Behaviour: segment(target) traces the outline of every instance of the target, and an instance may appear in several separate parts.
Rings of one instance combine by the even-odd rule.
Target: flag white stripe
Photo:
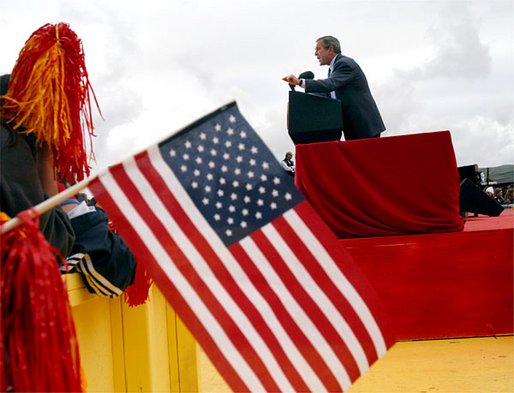
[[[353,286],[337,266],[326,250],[295,211],[291,211],[285,212],[284,217],[289,224],[295,229],[300,237],[310,246],[310,250],[319,262],[320,266],[324,269],[328,277],[352,306],[364,325],[370,336],[377,352],[378,358],[386,353],[387,349],[384,339],[375,319],[369,309],[367,305]]]
[[[163,179],[165,179],[168,187],[175,196],[182,209],[187,212],[190,219],[194,222],[198,229],[239,286],[243,283],[245,284],[244,291],[258,310],[277,339],[291,362],[300,374],[311,391],[322,391],[326,390],[322,382],[303,356],[282,326],[273,310],[253,284],[242,268],[198,210],[174,174],[163,159],[158,148],[154,147],[148,150],[151,161],[153,166]]]
[[[360,373],[363,374],[369,367],[366,355],[363,349],[353,331],[341,314],[298,259],[281,235],[273,226],[264,226],[263,232],[297,279],[301,284],[303,288],[318,305],[320,309],[332,325],[346,345],[357,363]],[[310,244],[306,243],[307,248],[310,248]]]
[[[141,172],[132,158],[123,163],[128,176],[136,187],[144,196],[145,200],[155,213],[155,215],[186,257],[192,267],[198,274],[235,323],[239,328],[262,361],[282,391],[293,391],[294,389],[280,367],[270,350],[245,314],[216,277],[216,275],[205,260],[170,214],[154,191],[151,185]]]
[[[160,265],[167,276],[177,289],[190,308],[196,312],[197,317],[204,327],[208,327],[208,333],[213,341],[218,347],[236,372],[240,375],[242,379],[251,391],[263,391],[265,390],[258,378],[238,351],[210,311],[187,281],[146,223],[125,195],[109,172],[99,178],[101,182],[140,237],[145,240],[145,245],[154,258]]]
[[[270,284],[286,309],[291,317],[299,327],[317,351],[341,386],[344,391],[351,386],[351,381],[346,370],[331,347],[312,321],[298,303],[280,277],[275,271],[266,257],[251,238],[247,237],[240,241],[243,248],[252,259],[260,262],[256,266]],[[275,243],[278,240],[274,239]]]

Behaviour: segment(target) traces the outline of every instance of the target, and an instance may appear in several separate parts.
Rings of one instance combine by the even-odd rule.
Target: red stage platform
[[[346,239],[340,241],[364,272],[381,297],[390,316],[398,339],[404,340],[458,337],[488,336],[514,333],[513,247],[514,239],[514,215],[512,209],[507,209],[498,217],[481,216],[466,220],[463,232]]]
[[[513,265],[514,217],[512,209],[507,209],[498,217],[483,216],[466,220],[465,226],[459,212],[460,181],[449,130],[437,132],[358,140],[316,143],[296,146],[296,184],[364,272],[382,299],[400,340],[484,336],[514,333],[513,289],[514,273]]]

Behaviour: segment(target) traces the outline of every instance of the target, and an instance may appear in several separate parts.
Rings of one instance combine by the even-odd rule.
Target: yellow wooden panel
[[[148,336],[149,332],[147,324],[147,305],[130,308],[123,303],[123,333],[125,362],[126,390],[132,392],[145,391],[150,391],[151,383],[149,373],[150,362]]]
[[[150,293],[150,301],[143,305],[136,307],[129,307],[124,303],[123,308],[123,316],[125,363],[126,389],[131,392],[136,391],[147,392],[170,391],[170,381],[168,351],[168,335],[166,312],[166,303],[163,297],[154,285]]]
[[[212,393],[221,392],[229,392],[231,391],[221,376],[214,367],[193,336],[178,316],[177,317],[172,308],[168,305],[168,319],[170,327],[174,323],[174,329],[168,328],[170,344],[170,376],[178,376],[178,383],[172,382],[172,391],[189,392],[208,392]],[[176,351],[175,356],[173,356],[173,351]]]
[[[222,393],[233,392],[232,391],[221,376],[217,371],[205,353],[198,344],[197,347],[197,356],[198,388],[198,392]]]
[[[123,332],[122,297],[110,300],[111,333],[111,344],[113,360],[112,368],[113,370],[113,392],[126,392],[125,359]]]
[[[113,353],[111,347],[111,332],[110,309],[109,299],[97,297],[96,298],[80,304],[72,308],[72,312],[78,337],[81,360],[82,367],[85,373],[88,392],[110,392],[114,391]]]
[[[67,274],[62,276],[66,287],[68,292],[68,296],[70,304],[73,307],[80,304],[90,300],[97,299],[96,295],[89,293],[86,288],[81,275],[78,273],[71,274]]]
[[[154,284],[151,293],[151,301],[149,305],[149,339],[151,364],[152,392],[170,392],[169,358],[168,328],[167,326],[167,315],[166,311],[167,305],[166,301],[164,297]]]
[[[170,386],[170,392],[180,392],[180,383],[179,370],[178,351],[177,332],[176,323],[177,317],[175,312],[171,306],[167,303],[166,311],[168,334],[168,352],[169,364]]]
[[[197,361],[197,348],[198,344],[190,332],[179,317],[177,315],[176,320],[178,368],[179,372],[180,390],[182,392],[195,392],[199,391],[198,384],[198,375],[199,371]]]

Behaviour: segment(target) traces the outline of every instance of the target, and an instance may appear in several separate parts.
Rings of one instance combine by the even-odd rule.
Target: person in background
[[[324,36],[316,39],[315,54],[320,64],[329,66],[328,77],[320,80],[308,79],[299,79],[294,75],[288,75],[282,79],[292,85],[296,85],[304,88],[306,93],[325,93],[330,97],[340,100],[342,105],[343,119],[343,131],[346,140],[378,137],[386,129],[375,101],[371,93],[365,74],[357,63],[351,58],[341,54],[341,47],[338,39],[332,36]]]
[[[485,189],[486,196],[487,195],[492,198],[494,199],[494,188],[491,186],[490,186]]]
[[[505,193],[505,203],[508,204],[514,204],[514,189],[512,185],[508,187]]]
[[[12,218],[21,212],[64,190],[63,181],[70,178],[79,180],[89,173],[83,138],[84,134],[92,135],[93,125],[91,119],[81,117],[81,108],[89,106],[89,90],[94,95],[87,78],[80,40],[67,24],[61,23],[54,25],[46,24],[33,33],[21,51],[11,74],[0,76],[0,140],[1,144],[0,199],[0,210]],[[108,296],[120,295],[133,281],[135,272],[135,258],[121,238],[110,230],[107,217],[104,211],[72,198],[41,215],[40,221],[41,230],[50,244],[57,248],[73,269],[82,273],[86,285],[91,292]],[[69,133],[69,139],[59,137],[57,142],[50,135]],[[60,272],[66,272],[68,267],[63,265]],[[66,81],[62,87],[57,81]]]
[[[57,180],[54,175],[52,153],[48,146],[39,144],[33,134],[21,134],[22,129],[16,130],[4,119],[2,109],[2,98],[7,92],[10,75],[0,75],[0,210],[12,218],[21,212],[42,202],[58,192]],[[70,253],[74,243],[75,235],[66,211],[73,207],[55,207],[40,216],[40,227],[41,231],[51,245],[57,248],[65,258]]]
[[[496,202],[503,205],[504,204],[506,204],[506,202],[503,196],[503,189],[500,187],[499,187],[495,189],[495,191],[494,198]]]
[[[88,76],[81,40],[66,22],[53,24],[47,23],[33,32],[22,47],[10,75],[1,76],[0,108],[1,134],[1,171],[0,210],[10,217],[37,205],[49,197],[57,193],[58,185],[56,174],[65,178],[79,181],[89,174],[89,158],[83,137],[92,137],[94,128],[91,111],[91,99],[96,102]],[[74,233],[66,213],[71,207],[64,206],[51,209],[40,216],[40,228],[50,245],[55,246],[65,258],[73,247]]]
[[[96,205],[96,201],[88,199],[86,194],[81,193],[72,198],[66,200],[60,205],[72,207],[68,212],[76,237],[71,253],[67,259],[69,270],[61,266],[61,273],[70,273],[77,272],[81,273],[84,282],[89,292],[102,296],[115,297],[121,295],[126,288],[134,282],[136,263],[135,257],[124,241],[113,229],[109,219],[103,209]],[[61,186],[61,190],[65,188]]]
[[[285,158],[281,161],[281,165],[284,170],[291,176],[294,176],[295,172],[295,165],[292,159],[293,155],[290,151],[285,154]]]

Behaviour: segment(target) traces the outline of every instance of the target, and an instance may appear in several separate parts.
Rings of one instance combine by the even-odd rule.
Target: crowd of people
[[[487,195],[493,199],[498,203],[502,205],[510,205],[514,204],[514,185],[510,185],[505,187],[496,187],[490,186],[486,187],[484,191]]]

